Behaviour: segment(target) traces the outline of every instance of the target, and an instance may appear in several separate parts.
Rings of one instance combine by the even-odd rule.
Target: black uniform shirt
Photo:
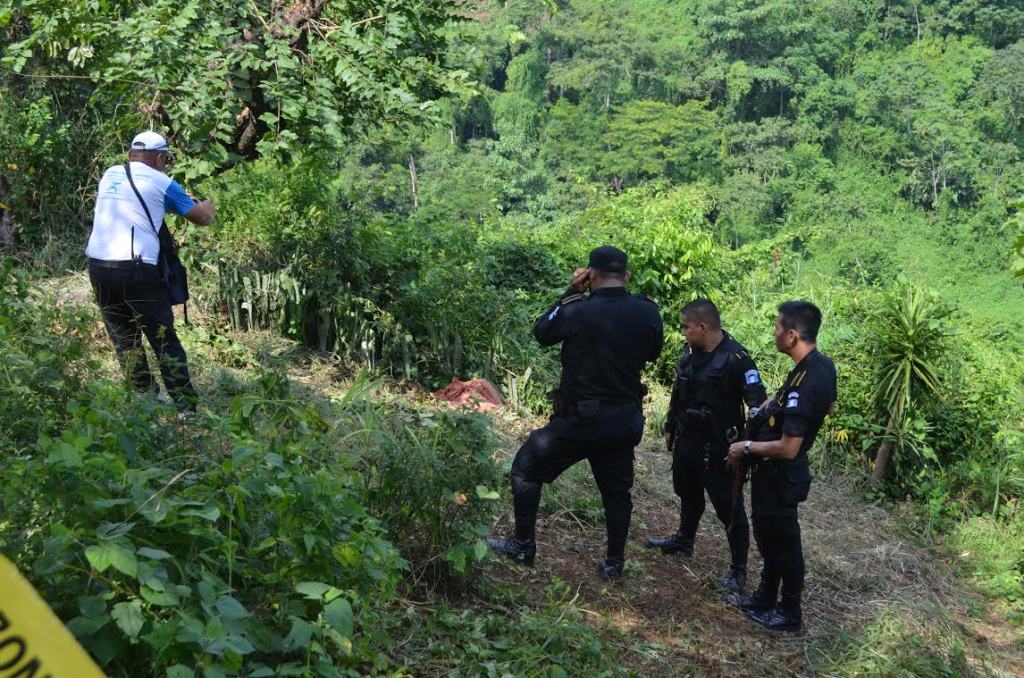
[[[819,430],[837,397],[836,372],[834,364],[829,357],[815,349],[802,359],[788,374],[783,387],[775,395],[769,411],[781,410],[781,435],[797,436],[803,438],[799,454],[804,455],[812,446]]]
[[[549,346],[562,342],[561,356],[562,370],[560,388],[564,397],[573,402],[594,399],[616,403],[636,401],[640,394],[640,374],[645,363],[656,360],[660,354],[663,342],[663,328],[659,308],[648,298],[631,296],[624,287],[596,289],[587,297],[568,291],[536,321],[533,334],[542,345]]]
[[[768,396],[755,363],[744,347],[727,333],[723,332],[724,337],[711,352],[700,351],[686,345],[676,369],[676,379],[673,385],[666,428],[672,431],[687,408],[705,406],[714,410],[723,430],[731,426],[741,428],[744,420],[743,403],[751,408],[760,406]],[[718,382],[711,384],[696,383],[707,377],[718,356],[722,356],[725,361],[724,373]],[[687,389],[688,393],[681,393],[681,378],[687,378],[691,383]]]

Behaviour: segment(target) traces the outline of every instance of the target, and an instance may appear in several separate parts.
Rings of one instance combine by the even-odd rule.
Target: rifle
[[[732,490],[730,520],[726,533],[731,534],[734,528],[736,511],[742,497],[743,486],[749,474],[749,462],[741,459],[735,474]],[[750,412],[744,427],[743,436],[745,440],[752,440],[755,432],[764,418],[766,407],[760,407]],[[736,429],[732,428],[729,432],[729,445],[739,439]]]

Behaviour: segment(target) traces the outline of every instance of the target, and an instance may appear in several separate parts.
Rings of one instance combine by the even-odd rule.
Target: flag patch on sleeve
[[[787,399],[787,408],[794,408],[798,407],[799,396],[799,392],[793,391],[788,394]]]
[[[745,384],[755,384],[760,382],[759,372],[755,369],[752,369],[745,372]]]

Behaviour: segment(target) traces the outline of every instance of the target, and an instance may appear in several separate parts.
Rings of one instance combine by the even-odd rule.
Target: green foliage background
[[[534,346],[529,328],[593,246],[613,242],[630,252],[635,288],[660,303],[669,333],[665,356],[647,375],[651,384],[666,384],[681,344],[676,315],[682,303],[701,293],[719,302],[729,330],[751,349],[771,384],[778,384],[788,366],[772,349],[771,318],[778,301],[810,298],[826,312],[820,344],[839,366],[840,399],[814,458],[866,479],[891,413],[878,393],[883,366],[899,350],[897,290],[909,290],[933,300],[935,337],[927,358],[939,387],[902,403],[893,466],[877,497],[912,504],[917,527],[930,536],[948,532],[973,545],[1004,532],[1020,547],[1024,427],[1024,294],[1020,282],[1024,252],[1024,10],[1013,0],[842,2],[835,0],[515,0],[456,4],[393,0],[293,4],[319,10],[302,16],[277,3],[0,2],[0,199],[7,219],[5,245],[26,266],[50,272],[82,267],[95,181],[137,130],[149,126],[167,134],[181,157],[173,173],[218,206],[218,222],[208,230],[173,224],[185,241],[197,301],[228,328],[274,330],[380,374],[436,388],[455,376],[492,378],[521,409],[540,411],[557,373],[557,355]],[[98,455],[87,482],[109,488],[110,474],[122,472],[117,430],[86,436],[103,412],[122,412],[117,390],[91,391],[78,345],[63,336],[10,362],[2,420],[27,471],[60,483],[85,453]],[[371,487],[326,486],[305,462],[287,470],[306,492],[356,497],[339,510],[359,528],[360,548],[380,547],[384,588],[437,553],[452,554],[445,562],[471,570],[477,517],[451,534],[441,512],[416,518],[442,541],[391,547],[377,510],[396,498]],[[436,483],[465,451],[443,451],[415,414],[379,415],[379,479],[402,468],[386,451],[402,447],[436,460]],[[96,620],[120,603],[121,629],[137,630],[131,587],[145,585],[134,573],[103,567],[115,596],[87,608]],[[276,474],[262,459],[280,453],[252,440],[242,403],[215,426],[223,437],[259,450],[239,461]],[[1017,600],[1024,556],[979,564],[994,597]],[[193,590],[189,613],[200,619],[234,588],[218,572],[209,601],[198,590],[202,568],[170,582]],[[276,424],[313,443],[322,464],[338,464],[312,413]],[[304,610],[296,616],[326,633],[334,627],[317,606],[341,598],[299,599],[279,578],[268,583]],[[229,464],[195,487],[185,511],[210,511],[213,483],[233,482],[238,469]],[[94,537],[137,554],[156,528],[124,515],[132,532]],[[173,469],[148,456],[155,471],[131,475],[136,494],[174,477]],[[329,584],[344,592],[358,618],[362,578]],[[257,617],[287,643],[286,613]],[[489,487],[494,471],[481,462],[465,480]],[[42,542],[27,541],[25,563],[44,557]],[[394,416],[407,424],[415,443],[393,431]],[[184,531],[203,516],[174,515]],[[212,551],[236,548],[227,536]]]

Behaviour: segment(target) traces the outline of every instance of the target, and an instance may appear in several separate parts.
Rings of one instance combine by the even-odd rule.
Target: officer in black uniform
[[[730,443],[738,439],[745,422],[744,403],[750,408],[760,407],[767,396],[756,366],[746,349],[722,329],[720,314],[714,303],[707,299],[697,299],[686,305],[682,312],[682,327],[687,342],[677,368],[665,427],[666,443],[673,456],[672,469],[674,490],[681,500],[679,530],[668,537],[647,539],[647,545],[667,553],[680,552],[687,556],[692,555],[696,532],[705,508],[704,492],[708,494],[718,518],[726,528],[731,555],[731,566],[722,583],[724,587],[738,592],[746,583],[749,528],[741,494],[734,496],[736,473],[725,466],[725,454]]]
[[[514,502],[515,532],[512,537],[488,539],[491,548],[525,564],[532,565],[536,554],[535,525],[543,483],[552,483],[562,472],[583,459],[588,459],[602,498],[607,527],[607,558],[599,564],[599,573],[609,579],[621,576],[624,566],[624,552],[632,509],[630,492],[634,478],[634,448],[641,439],[644,423],[640,375],[644,364],[658,359],[663,345],[663,328],[659,308],[646,297],[629,295],[625,286],[629,278],[626,253],[606,245],[590,252],[588,269],[577,269],[571,277],[570,288],[535,322],[534,335],[543,347],[562,342],[560,387],[553,392],[553,414],[545,427],[532,431],[516,455],[510,472]]]
[[[764,562],[758,590],[748,596],[730,595],[730,601],[742,608],[750,619],[772,630],[798,631],[802,622],[801,601],[805,570],[798,519],[798,504],[807,498],[811,480],[807,454],[826,416],[832,411],[836,398],[836,373],[833,361],[815,348],[821,320],[821,311],[809,301],[790,301],[779,305],[775,325],[776,349],[789,355],[795,364],[781,387],[758,414],[752,440],[738,441],[730,446],[728,460],[733,467],[748,462],[751,472],[751,498],[754,535]]]

